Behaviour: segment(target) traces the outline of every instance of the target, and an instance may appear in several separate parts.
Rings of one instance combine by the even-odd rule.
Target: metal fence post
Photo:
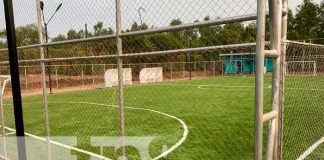
[[[204,74],[206,78],[207,76],[207,63],[206,65],[207,62],[205,60],[204,65]]]
[[[216,76],[216,61],[213,61],[213,76]]]
[[[27,67],[25,65],[24,69],[25,81],[25,88],[27,89],[28,88],[28,84],[27,73]]]
[[[45,63],[43,62],[41,62],[41,68],[42,86],[43,99],[45,122],[45,132],[47,147],[47,159],[50,160],[51,160],[51,152],[50,139],[50,135],[49,120],[47,99],[46,86],[46,80]],[[39,43],[42,44],[44,43],[43,30],[42,23],[43,25],[42,18],[41,6],[41,2],[40,0],[36,0],[37,19],[38,21],[38,33]],[[44,59],[44,48],[42,47],[39,48],[40,52],[40,58],[43,59]]]
[[[283,140],[283,122],[284,110],[285,84],[286,66],[287,68],[286,57],[286,45],[287,44],[283,43],[281,49],[281,60],[280,79],[281,77],[280,84],[280,92],[279,99],[278,126],[278,146],[277,150],[276,159],[277,159],[281,160],[282,158],[283,144],[282,146]],[[282,18],[282,31],[281,35],[282,40],[287,40],[288,12],[288,0],[282,0],[282,9],[286,11]]]
[[[92,80],[93,86],[95,89],[95,83],[94,70],[94,65],[92,63],[91,67],[92,71],[91,74],[92,72]]]
[[[183,70],[183,79],[185,79],[185,74],[186,70],[185,67],[186,69],[184,61],[182,66]]]
[[[126,156],[125,139],[125,128],[124,105],[124,97],[123,78],[123,65],[122,58],[120,57],[118,57],[117,61],[118,65],[118,81],[119,99],[120,119],[120,137],[122,152],[121,158],[122,160],[126,160]],[[121,4],[120,0],[116,0],[115,2],[116,6],[116,34],[117,48],[118,56],[120,56],[123,54],[122,47],[122,40],[120,36],[121,32],[122,34],[121,17]]]
[[[282,0],[270,0],[269,3],[270,28],[270,50],[275,50],[278,52],[282,51],[281,50],[281,28],[282,22],[281,24],[282,14]],[[276,111],[278,114],[279,110],[279,98],[280,90],[280,65],[281,57],[279,52],[279,57],[273,58],[273,62],[272,85],[272,111]],[[277,116],[272,120],[270,121],[269,126],[268,139],[266,157],[268,160],[275,159],[275,155],[277,154],[278,134],[278,116]]]
[[[258,0],[257,3],[257,18],[258,16],[257,24],[256,57],[256,72],[255,93],[255,98],[254,129],[254,160],[262,160],[262,152],[263,140],[262,136],[263,126],[263,91],[264,81],[263,72],[264,62],[265,32],[266,10],[266,1],[264,0]]]
[[[10,66],[10,70],[12,86],[13,105],[15,118],[16,135],[18,139],[17,143],[18,147],[18,158],[21,159],[26,159],[26,147],[25,140],[23,112],[21,100],[21,94],[20,85],[19,72],[18,57],[17,50],[16,37],[14,20],[14,16],[13,5],[11,0],[4,0],[5,19],[6,23],[7,39],[9,55]]]
[[[173,70],[172,63],[170,63],[170,75],[172,81],[173,79]]]
[[[56,86],[57,90],[59,88],[59,84],[58,71],[56,64],[55,67],[55,72]]]
[[[84,65],[81,65],[81,74],[82,86],[84,89],[84,68],[83,70]]]
[[[224,75],[224,70],[225,64],[224,66],[224,61],[222,59],[221,63],[222,67],[221,65],[222,71],[221,75],[222,74],[223,77]]]

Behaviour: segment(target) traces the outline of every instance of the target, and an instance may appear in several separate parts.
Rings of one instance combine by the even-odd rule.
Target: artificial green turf
[[[307,149],[323,137],[324,137],[324,81],[323,77],[290,77],[286,78],[285,106],[284,111],[284,123],[283,152],[283,159],[294,160],[304,153]],[[306,158],[313,160],[320,160],[324,159],[324,152],[319,152],[320,150],[323,151],[323,144],[311,154]]]
[[[177,81],[154,84],[125,86],[125,106],[156,110],[175,116],[183,120],[189,128],[189,134],[185,142],[164,159],[253,159],[254,94],[254,76],[234,76],[232,77],[220,77],[204,79]],[[90,137],[101,136],[119,136],[119,112],[118,108],[105,106],[75,103],[76,104],[66,102],[87,102],[112,105],[118,105],[117,88],[108,88],[48,95],[51,136],[75,136],[79,139],[76,147],[100,154],[100,147],[90,147]],[[173,119],[151,112],[126,108],[125,112],[126,136],[150,136],[157,137],[150,146],[150,156],[154,157],[160,154],[165,146],[170,147],[182,137],[183,129],[180,123]],[[44,136],[44,118],[42,103],[34,103],[43,101],[41,96],[29,96],[23,98],[23,102],[26,132],[40,136]],[[271,85],[270,77],[265,78],[265,112],[270,110],[271,89],[267,86]],[[290,90],[286,103],[304,103],[306,100],[294,92]],[[103,152],[106,157],[117,159],[120,151],[110,147],[106,147]],[[13,127],[12,108],[6,104],[6,122],[8,127]],[[129,146],[127,150],[128,159],[138,159],[139,152]],[[299,150],[288,149],[284,156],[297,156],[301,154]],[[291,139],[294,128],[288,125],[284,135]],[[301,148],[297,143],[287,140],[284,144],[284,148],[296,144],[295,148]],[[80,159],[89,159],[88,155],[72,152]],[[298,83],[305,84],[294,79],[292,86]],[[316,117],[317,107],[311,114]],[[294,115],[292,111],[287,119]],[[304,122],[309,115],[303,117]],[[266,139],[266,134],[264,134],[264,144]],[[8,105],[10,100],[5,100]],[[296,100],[301,98],[303,102]],[[291,106],[287,105],[288,111]],[[268,130],[265,125],[264,131]],[[312,144],[302,143],[309,146]],[[314,140],[314,136],[309,138]]]

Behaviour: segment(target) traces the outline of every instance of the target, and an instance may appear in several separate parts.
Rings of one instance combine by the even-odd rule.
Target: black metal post
[[[47,73],[49,77],[49,84],[50,94],[54,93],[52,91],[52,86],[51,71],[51,64],[52,63],[48,62]],[[48,43],[48,32],[47,28],[48,30],[47,26],[48,24],[44,22],[45,30],[45,42]],[[49,50],[47,46],[46,49],[46,54],[47,58],[51,58],[49,56]]]
[[[10,67],[11,79],[12,89],[13,103],[14,109],[15,123],[17,140],[18,150],[18,155],[20,160],[27,160],[26,153],[25,137],[24,128],[23,115],[22,104],[20,86],[19,72],[18,63],[17,47],[16,42],[15,29],[14,18],[12,0],[4,0],[5,19],[6,21],[7,39],[9,55]]]
[[[60,3],[58,7],[57,7],[55,11],[47,22],[46,23],[43,10],[44,8],[44,4],[41,0],[41,7],[42,15],[44,23],[45,31],[45,40],[47,44],[48,42],[48,25],[51,21],[52,19],[62,6],[62,3]],[[48,62],[47,73],[48,71],[49,78],[49,82],[50,94],[54,93],[52,91],[52,87],[51,70],[51,64],[52,63]],[[51,58],[49,56],[49,49],[50,48],[46,47],[46,54],[47,58]]]
[[[192,54],[190,54],[189,57],[189,76],[191,81],[192,77],[192,68],[193,70],[192,57],[191,59]],[[188,41],[189,45],[188,45],[190,49],[192,46],[192,40],[193,39],[189,38],[189,43]]]

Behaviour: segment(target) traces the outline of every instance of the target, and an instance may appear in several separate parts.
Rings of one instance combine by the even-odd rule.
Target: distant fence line
[[[163,77],[164,81],[181,80],[187,80],[197,78],[231,75],[245,75],[254,74],[254,72],[238,72],[234,74],[228,72],[229,69],[227,68],[229,64],[228,60],[217,60],[213,61],[204,61],[182,62],[145,63],[135,63],[123,64],[123,68],[132,68],[132,79],[134,83],[139,83],[139,73],[141,69],[153,67],[163,67]],[[48,88],[50,83],[49,76],[51,74],[51,83],[52,89],[61,89],[74,87],[78,87],[74,89],[88,89],[102,87],[104,86],[104,73],[109,69],[117,69],[117,64],[60,64],[56,65],[47,65],[46,68],[47,75],[46,80]],[[19,66],[20,70],[20,74],[21,88],[26,91],[36,90],[41,89],[41,82],[39,78],[42,69],[36,65],[27,65],[25,66]],[[302,75],[308,73],[304,75],[314,75],[307,72],[316,72],[316,75],[322,75],[323,71],[318,68],[320,67],[312,68],[306,67],[304,72],[299,71],[301,65],[288,65],[287,71],[287,75]],[[9,74],[9,66],[0,66],[0,74],[5,75]],[[323,61],[318,60],[317,65],[322,65]],[[234,59],[233,62],[242,61],[242,59]],[[235,65],[231,67],[235,67]]]
[[[92,88],[104,87],[104,73],[109,69],[117,69],[117,64],[65,64],[63,65],[47,65],[46,67],[47,75],[46,80],[49,84],[49,77],[49,72],[51,76],[52,89],[62,89],[68,87]],[[225,75],[224,65],[226,61],[220,60],[216,61],[206,61],[184,62],[177,62],[155,63],[140,63],[124,64],[123,67],[132,69],[132,78],[135,83],[139,82],[139,74],[140,70],[144,68],[157,67],[163,67],[163,78],[165,81],[187,79],[195,78],[199,78],[215,76],[220,76]],[[40,67],[36,65],[29,66],[19,66],[20,70],[20,74],[21,88],[24,90],[30,90],[41,89],[41,82],[39,78],[41,71]],[[0,66],[0,74],[3,75],[9,74],[9,66]]]

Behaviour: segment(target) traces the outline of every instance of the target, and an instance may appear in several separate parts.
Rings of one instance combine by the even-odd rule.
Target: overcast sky
[[[138,11],[141,7],[145,10],[141,10],[142,21],[152,26],[158,27],[167,26],[173,18],[180,18],[185,24],[197,20],[203,20],[204,16],[209,16],[213,19],[249,14],[256,13],[256,0],[122,0],[122,25],[123,29],[129,28],[134,21],[140,23],[140,17]],[[66,34],[68,30],[72,28],[78,30],[83,29],[85,24],[88,24],[89,30],[93,30],[93,25],[99,21],[103,22],[105,27],[115,27],[115,5],[114,0],[43,0],[45,5],[44,12],[45,18],[48,20],[58,5],[62,2],[63,6],[54,17],[48,26],[49,34],[51,38],[59,34]],[[13,0],[14,4],[15,20],[16,26],[19,26],[33,23],[37,23],[36,10],[36,0]],[[3,5],[1,0],[0,8],[3,12],[0,12],[0,29],[5,29],[4,20]],[[289,7],[295,11],[297,5],[301,4],[303,0],[289,0]],[[315,2],[319,3],[323,0],[314,0]]]

